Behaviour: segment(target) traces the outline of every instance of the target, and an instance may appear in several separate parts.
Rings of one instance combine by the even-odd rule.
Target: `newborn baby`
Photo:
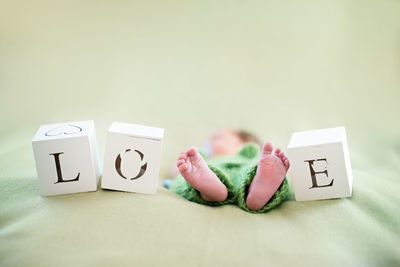
[[[274,149],[272,143],[268,142],[263,145],[260,152],[261,143],[258,138],[247,132],[229,129],[225,129],[216,132],[210,137],[202,150],[192,147],[180,154],[176,165],[181,175],[174,179],[170,187],[172,191],[191,201],[212,206],[227,204],[235,204],[248,212],[265,212],[278,205],[288,197],[289,187],[286,175],[289,165],[288,159],[279,148]]]

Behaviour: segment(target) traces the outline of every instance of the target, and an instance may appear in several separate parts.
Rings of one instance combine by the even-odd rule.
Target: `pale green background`
[[[187,266],[244,265],[390,266],[400,265],[399,173],[400,169],[400,1],[102,1],[0,1],[0,266],[37,266],[182,265]],[[258,215],[248,214],[234,206],[211,208],[186,201],[162,188],[153,196],[106,191],[47,198],[40,197],[30,141],[40,124],[88,119],[95,120],[100,153],[103,158],[107,129],[113,120],[164,127],[166,131],[161,172],[165,178],[179,151],[192,144],[199,145],[213,129],[225,126],[246,128],[285,149],[292,133],[296,131],[346,125],[354,176],[353,198],[306,202],[289,201],[269,213]]]

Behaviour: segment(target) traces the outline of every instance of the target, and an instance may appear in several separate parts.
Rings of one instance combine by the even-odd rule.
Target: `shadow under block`
[[[149,194],[156,194],[159,182],[159,176],[163,137],[164,135],[164,129],[140,125],[114,122],[110,128],[107,137],[102,180],[102,188],[122,191]]]
[[[295,132],[292,136],[288,146],[288,156],[291,165],[290,170],[290,175],[295,193],[295,197],[297,201],[350,197],[352,193],[352,173],[345,129],[344,127],[332,128],[301,132]]]
[[[39,186],[41,195],[46,196],[83,192],[96,191],[100,175],[98,152],[94,124],[94,121],[80,121],[78,122],[64,123],[48,125],[44,125],[39,128],[32,141],[33,148],[39,182]]]

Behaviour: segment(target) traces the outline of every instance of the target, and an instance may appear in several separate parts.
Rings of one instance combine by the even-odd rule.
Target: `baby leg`
[[[192,147],[186,151],[182,152],[179,157],[177,162],[177,166],[181,174],[188,183],[194,188],[199,191],[202,198],[207,201],[214,201],[219,202],[223,201],[227,198],[228,192],[227,188],[219,179],[214,172],[212,172],[205,161],[199,153],[196,148]]]
[[[272,143],[268,142],[263,146],[263,148],[257,169],[256,174],[249,188],[249,192],[246,200],[246,204],[250,210],[259,210],[268,202],[278,189],[282,183],[286,175],[287,171],[289,167],[289,162],[285,155],[278,147],[273,154],[273,147]]]

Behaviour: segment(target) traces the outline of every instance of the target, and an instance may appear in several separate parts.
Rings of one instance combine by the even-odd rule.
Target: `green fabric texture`
[[[218,206],[228,204],[235,204],[243,210],[253,213],[263,213],[277,206],[283,201],[287,199],[289,195],[289,184],[286,177],[271,199],[260,209],[255,211],[248,208],[246,204],[246,199],[249,187],[256,173],[260,151],[259,145],[248,143],[234,156],[217,157],[208,159],[204,153],[200,153],[208,164],[208,166],[216,175],[226,187],[228,192],[227,198],[221,202],[212,202],[204,200],[200,195],[200,193],[195,189],[180,175],[176,177],[171,185],[170,190],[190,201],[211,206]]]

